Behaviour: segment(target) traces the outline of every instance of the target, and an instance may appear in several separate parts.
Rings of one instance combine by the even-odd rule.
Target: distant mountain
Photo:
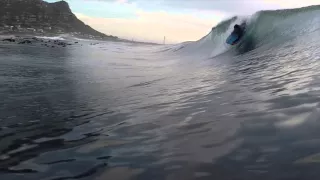
[[[26,29],[36,31],[36,29],[45,33],[72,33],[76,35],[83,36],[100,38],[113,40],[118,39],[117,37],[104,34],[95,30],[78,19],[72,12],[67,2],[61,1],[53,3],[49,3],[42,0],[0,0],[0,27],[11,27],[13,31],[22,31]]]

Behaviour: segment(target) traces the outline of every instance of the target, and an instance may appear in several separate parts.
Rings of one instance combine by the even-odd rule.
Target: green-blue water
[[[176,45],[158,46],[105,42],[93,45],[86,41],[67,47],[48,48],[36,43],[29,45],[21,45],[4,42],[0,42],[0,179],[7,180],[23,179],[64,180],[68,179],[99,180],[109,179],[120,180],[135,179],[156,180],[221,179],[219,180],[236,179],[254,180],[315,179],[319,178],[320,138],[320,77],[320,30],[319,7],[297,11],[286,11],[285,15],[278,12],[267,12],[259,15],[249,24],[248,33],[238,45],[231,48],[220,43],[220,38],[228,35],[228,27],[234,25],[230,22],[220,34],[215,34],[220,25],[200,41]]]

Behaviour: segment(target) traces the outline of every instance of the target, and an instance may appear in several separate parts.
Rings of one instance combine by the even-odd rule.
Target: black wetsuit
[[[238,35],[238,39],[232,43],[232,45],[236,44],[241,38],[242,37],[244,33],[243,29],[239,26],[237,27],[235,27],[233,32],[231,33],[234,34]]]
[[[238,28],[234,28],[234,32],[233,30],[232,34],[236,34],[240,37],[238,38],[241,38],[243,34],[243,30],[239,27]]]

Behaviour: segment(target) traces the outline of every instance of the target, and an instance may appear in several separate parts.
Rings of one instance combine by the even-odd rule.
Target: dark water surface
[[[320,70],[320,43],[318,30],[301,38],[297,37],[282,44],[268,45],[243,54],[234,55],[229,54],[212,59],[197,59],[197,56],[188,56],[159,52],[160,46],[147,46],[118,43],[104,43],[93,46],[83,42],[83,46],[76,45],[65,48],[45,48],[38,45],[17,45],[5,43],[0,43],[0,180],[22,179],[26,180],[107,179],[117,180],[138,179],[153,180],[224,179],[228,180],[285,179],[318,179],[320,172]]]

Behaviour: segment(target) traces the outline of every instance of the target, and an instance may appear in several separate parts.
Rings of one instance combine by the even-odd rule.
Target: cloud
[[[151,0],[153,1],[147,0],[129,0],[127,2],[136,3],[138,7],[145,9],[165,10],[172,9],[181,9],[204,10],[211,10],[220,11],[229,14],[237,15],[250,14],[262,10],[272,9],[289,8],[293,8],[307,6],[311,5],[320,4],[319,0],[276,0]]]
[[[271,4],[277,5],[282,8],[297,8],[306,6],[315,5],[320,5],[320,1],[318,0],[298,0],[300,1],[296,0],[297,1],[293,0],[264,0],[264,2]]]
[[[248,15],[260,10],[273,9],[294,8],[316,4],[320,4],[320,0],[305,0],[301,1],[295,0],[66,0],[70,4],[73,11],[77,13],[78,18],[94,28],[104,33],[118,36],[123,38],[147,41],[162,42],[163,36],[166,36],[168,41],[173,43],[191,40],[197,40],[204,36],[214,26],[222,20],[233,15]],[[47,0],[50,1],[58,1],[56,0]]]
[[[82,14],[76,13],[76,16],[87,24],[100,31],[104,33],[109,34],[115,35],[124,38],[129,39],[133,38],[137,40],[156,42],[162,42],[164,36],[166,36],[167,42],[174,43],[186,41],[191,40],[198,40],[209,32],[213,26],[217,24],[221,19],[221,17],[213,17],[209,20],[199,18],[191,14],[170,14],[166,12],[148,12],[140,10],[136,12],[137,18],[132,19],[120,18],[102,18],[92,17]]]
[[[125,0],[116,0],[116,2],[121,3],[127,3],[129,1]]]
[[[80,4],[82,5],[91,3],[98,4],[102,5],[106,3],[110,6],[110,3],[116,3],[125,6],[129,7],[142,9],[146,11],[165,11],[169,12],[173,11],[192,10],[211,10],[223,12],[227,14],[238,15],[248,14],[252,14],[257,11],[271,9],[290,8],[294,8],[312,5],[320,5],[320,0],[65,0],[68,2],[75,4]],[[46,0],[51,2],[59,0]],[[101,8],[98,6],[94,6],[98,9]]]

